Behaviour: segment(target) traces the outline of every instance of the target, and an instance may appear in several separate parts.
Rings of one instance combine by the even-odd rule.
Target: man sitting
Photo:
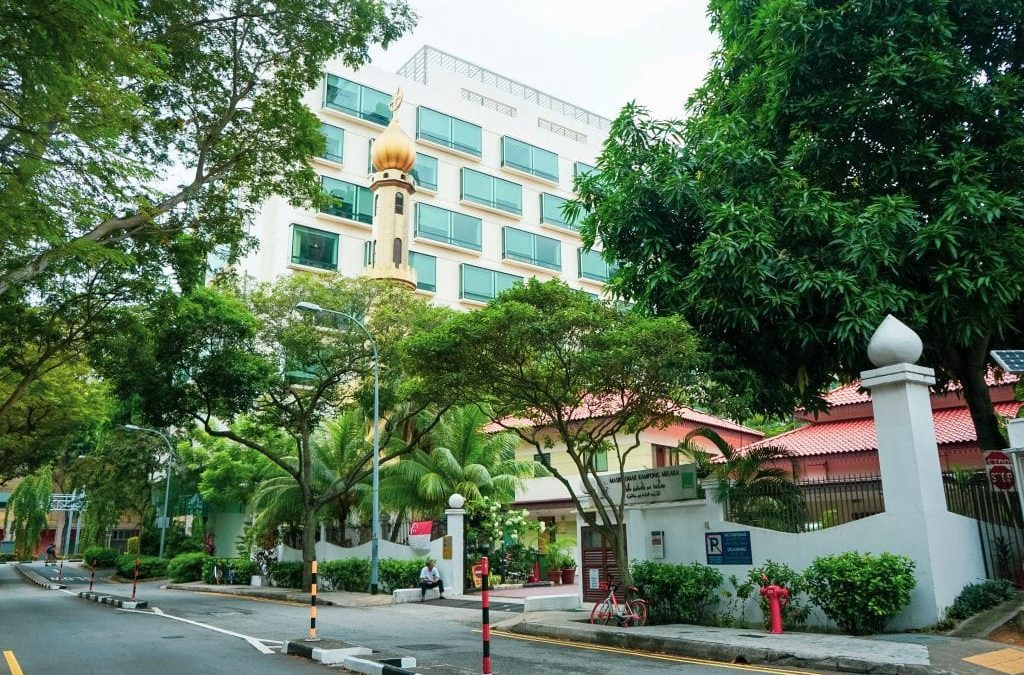
[[[444,586],[438,570],[435,568],[435,560],[427,559],[426,566],[421,569],[420,575],[421,603],[425,598],[425,594],[428,589],[438,588],[440,594],[440,598],[444,600]]]

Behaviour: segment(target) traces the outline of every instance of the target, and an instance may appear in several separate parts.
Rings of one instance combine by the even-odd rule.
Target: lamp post
[[[124,429],[131,431],[154,434],[159,436],[163,439],[167,446],[168,452],[166,475],[165,499],[163,504],[161,522],[161,533],[159,549],[159,558],[163,558],[166,538],[166,533],[168,525],[168,507],[170,491],[173,451],[171,443],[168,437],[162,432],[155,429],[145,428],[130,424],[125,424]]]
[[[341,316],[353,322],[367,337],[372,347],[374,375],[373,445],[372,468],[371,550],[370,593],[374,595],[378,593],[379,565],[379,535],[380,525],[379,502],[379,358],[376,341],[363,323],[352,315],[342,312],[324,308],[314,303],[306,302],[300,302],[295,306],[298,310],[315,314],[325,313]]]

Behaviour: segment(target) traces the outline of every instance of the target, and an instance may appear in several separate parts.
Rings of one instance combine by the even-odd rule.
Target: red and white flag
[[[433,521],[415,521],[410,524],[409,545],[413,548],[419,550],[429,550],[431,539]]]

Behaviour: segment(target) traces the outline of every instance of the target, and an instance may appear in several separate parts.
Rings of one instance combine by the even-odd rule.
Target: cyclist
[[[56,558],[55,554],[56,550],[55,543],[51,542],[46,549],[46,561],[45,566],[56,565]]]

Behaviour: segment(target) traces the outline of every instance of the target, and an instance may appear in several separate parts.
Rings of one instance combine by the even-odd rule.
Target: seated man
[[[425,594],[427,590],[437,587],[440,593],[440,598],[444,600],[444,589],[443,582],[438,571],[435,566],[435,561],[428,559],[425,567],[421,568],[420,577],[421,601],[425,600]]]

